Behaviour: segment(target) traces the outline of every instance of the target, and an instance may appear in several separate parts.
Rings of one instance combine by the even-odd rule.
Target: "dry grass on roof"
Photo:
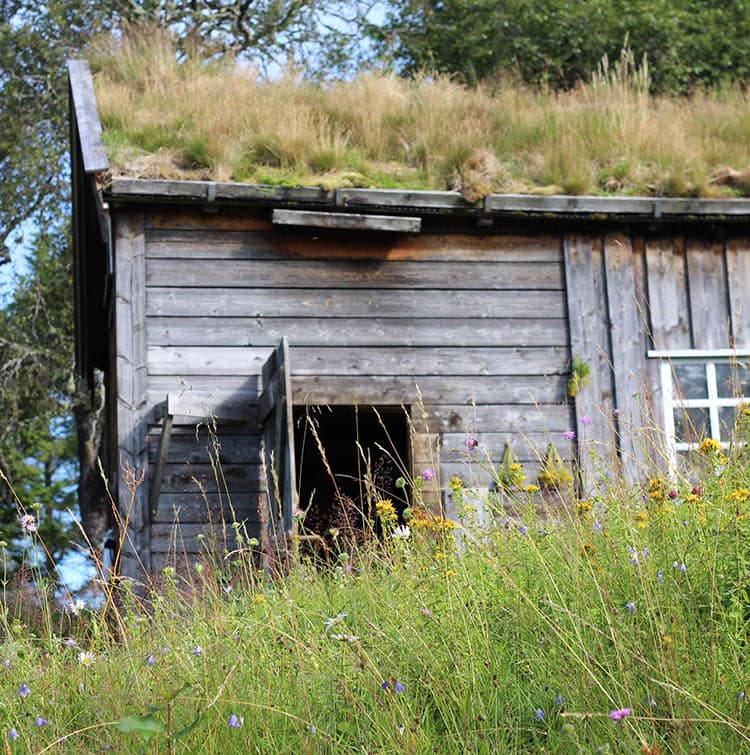
[[[540,91],[503,79],[471,89],[445,76],[406,80],[386,73],[363,73],[354,80],[314,84],[292,73],[270,81],[233,62],[215,63],[194,58],[179,63],[172,43],[166,35],[154,32],[98,41],[90,55],[112,174],[156,178],[195,178],[282,185],[460,190],[472,201],[491,192],[703,196],[750,196],[750,101],[743,91],[699,92],[689,98],[652,97],[648,93],[648,72],[627,54],[614,66],[603,65],[590,81],[567,93]]]

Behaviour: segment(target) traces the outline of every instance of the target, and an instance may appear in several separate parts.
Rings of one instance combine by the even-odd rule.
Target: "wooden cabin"
[[[297,507],[331,505],[318,445],[343,486],[385,474],[381,489],[392,494],[395,472],[382,458],[398,459],[396,472],[406,478],[425,473],[425,493],[451,514],[450,478],[458,474],[468,487],[488,491],[507,442],[533,478],[550,441],[566,461],[579,463],[584,487],[593,489],[603,476],[636,478],[654,454],[678,455],[706,434],[727,442],[738,406],[750,392],[750,200],[723,200],[558,196],[490,195],[471,205],[459,193],[351,189],[283,188],[225,183],[124,178],[103,182],[108,169],[90,74],[84,62],[71,63],[73,195],[78,370],[85,377],[100,369],[105,375],[111,454],[105,465],[129,531],[121,570],[131,576],[163,567],[172,552],[200,553],[199,535],[237,520],[259,539],[263,526],[291,532]],[[122,477],[128,467],[143,482],[131,489]],[[472,451],[465,442],[471,433],[480,444]],[[573,365],[579,383],[570,391]]]

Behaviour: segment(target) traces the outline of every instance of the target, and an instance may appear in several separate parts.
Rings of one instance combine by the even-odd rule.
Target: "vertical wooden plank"
[[[745,349],[750,348],[750,243],[747,238],[738,236],[727,239],[726,250],[726,265],[727,269],[732,341],[731,346],[738,349]]]
[[[563,238],[570,337],[571,360],[582,359],[590,368],[588,385],[581,388],[575,398],[575,405],[579,443],[579,459],[584,490],[590,492],[595,488],[601,460],[613,458],[615,443],[611,423],[613,390],[608,315],[604,285],[602,249],[599,238],[572,234]],[[589,426],[581,423],[583,416],[593,420]]]
[[[692,347],[687,290],[687,280],[685,255],[683,240],[669,237],[659,237],[646,239],[646,258],[649,306],[651,318],[651,330],[654,348],[663,350],[672,349],[688,349]]]
[[[150,569],[150,529],[148,503],[148,463],[146,413],[145,248],[142,213],[119,215],[115,227],[115,320],[117,391],[116,405],[118,462],[117,494],[119,514],[122,525],[121,537],[120,574],[142,582]]]
[[[604,247],[608,305],[611,328],[611,345],[614,376],[616,406],[618,411],[617,428],[623,473],[628,481],[635,481],[638,476],[639,461],[648,453],[642,442],[642,431],[646,424],[645,400],[648,393],[648,381],[646,369],[646,325],[637,300],[631,240],[625,234],[613,233],[605,236]]]
[[[279,346],[274,349],[262,368],[262,381],[263,391],[260,401],[261,407],[268,405],[270,410],[264,418],[265,408],[261,409],[264,434],[264,447],[269,505],[268,509],[267,538],[266,547],[271,569],[279,558],[283,567],[286,560],[292,555],[289,550],[296,532],[296,522],[294,512],[298,505],[296,483],[296,469],[290,360],[288,339],[284,335]]]
[[[689,239],[687,243],[687,263],[689,287],[690,309],[693,337],[693,347],[697,349],[710,349],[727,348],[729,344],[729,301],[726,282],[723,241],[700,239]]]

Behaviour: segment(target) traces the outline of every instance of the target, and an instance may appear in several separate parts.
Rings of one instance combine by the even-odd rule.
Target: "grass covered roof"
[[[297,186],[459,190],[472,202],[490,193],[572,194],[701,197],[750,196],[750,97],[741,89],[695,93],[690,97],[650,96],[647,64],[638,65],[626,51],[615,66],[604,61],[589,81],[563,93],[531,88],[503,78],[471,88],[447,77],[425,75],[409,80],[385,73],[363,73],[349,81],[311,82],[291,72],[269,81],[235,61],[210,61],[194,56],[181,60],[169,36],[155,31],[97,41],[89,54],[112,175],[144,178],[199,179]]]

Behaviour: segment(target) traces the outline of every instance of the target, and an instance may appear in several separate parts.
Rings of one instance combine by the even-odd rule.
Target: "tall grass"
[[[9,751],[53,752],[278,752],[743,752],[750,748],[750,712],[746,658],[750,627],[750,448],[738,444],[727,454],[709,440],[686,461],[684,477],[654,477],[633,488],[614,482],[581,500],[568,485],[560,493],[564,505],[537,514],[539,489],[522,484],[519,469],[509,478],[497,471],[498,491],[480,499],[459,478],[450,481],[457,518],[453,522],[422,511],[416,484],[405,530],[386,501],[375,507],[383,536],[358,549],[342,547],[329,566],[317,568],[304,560],[283,578],[260,571],[240,552],[210,551],[190,558],[190,570],[180,574],[169,566],[145,602],[124,585],[102,584],[102,604],[56,610],[38,574],[16,590],[34,610],[8,610],[11,589],[5,580],[0,649],[0,723]],[[738,440],[750,440],[750,411],[739,418]],[[477,509],[493,510],[489,519]]]
[[[750,190],[750,109],[746,91],[697,91],[690,98],[651,97],[648,93],[648,70],[645,61],[638,65],[626,49],[616,65],[604,60],[597,73],[570,92],[553,92],[521,85],[505,77],[470,88],[448,77],[424,75],[408,80],[385,73],[362,73],[351,81],[309,82],[291,70],[271,81],[240,64],[179,57],[171,39],[163,32],[139,29],[117,39],[101,38],[90,51],[106,144],[115,173],[164,178],[201,178],[281,184],[459,189],[473,200],[489,192],[551,192],[707,196],[747,194]]]

